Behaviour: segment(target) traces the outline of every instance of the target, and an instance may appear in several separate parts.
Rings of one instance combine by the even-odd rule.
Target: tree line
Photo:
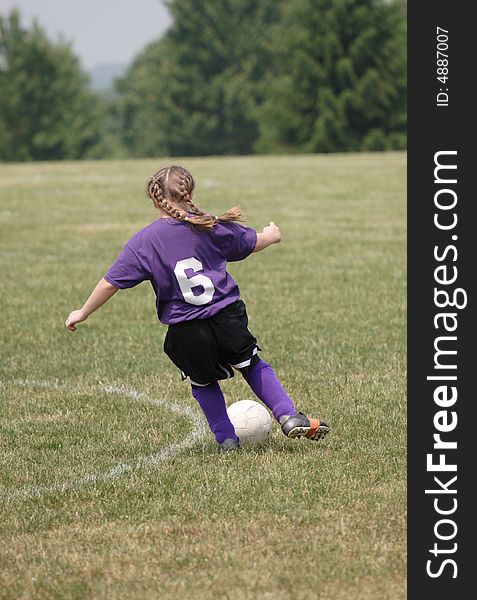
[[[406,147],[406,6],[403,0],[171,0],[167,4],[173,19],[169,31],[138,54],[123,77],[116,81],[114,95],[109,97],[93,92],[76,56],[67,44],[51,42],[38,24],[24,29],[18,10],[0,18],[0,161],[56,160],[90,158],[213,155],[262,153],[335,152],[398,149]]]

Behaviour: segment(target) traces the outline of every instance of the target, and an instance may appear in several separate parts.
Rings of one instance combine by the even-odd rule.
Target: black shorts
[[[196,319],[175,324],[169,326],[164,342],[164,351],[176,366],[181,370],[183,379],[189,377],[192,384],[203,386],[215,381],[234,377],[233,367],[244,370],[259,361],[257,354],[258,348],[256,339],[248,328],[248,319],[245,305],[242,300],[237,300],[212,317],[205,319]]]

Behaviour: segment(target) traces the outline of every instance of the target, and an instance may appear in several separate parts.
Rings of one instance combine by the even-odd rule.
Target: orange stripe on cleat
[[[310,428],[306,434],[305,433],[305,437],[310,438],[314,436],[320,426],[320,420],[316,419],[309,418],[310,424]]]

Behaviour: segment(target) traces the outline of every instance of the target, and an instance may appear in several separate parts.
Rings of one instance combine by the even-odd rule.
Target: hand
[[[267,237],[270,241],[270,243],[276,243],[280,242],[282,238],[280,230],[275,224],[272,220],[267,226],[263,228],[263,233],[267,235]]]
[[[65,323],[65,327],[72,331],[76,331],[76,324],[82,322],[86,320],[87,316],[86,317],[81,309],[79,310],[75,310],[71,312],[67,319]]]

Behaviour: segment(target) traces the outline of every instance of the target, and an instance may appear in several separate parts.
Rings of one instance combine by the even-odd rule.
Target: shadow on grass
[[[183,452],[181,456],[188,456],[192,457],[203,456],[209,457],[214,455],[223,456],[243,456],[290,455],[302,455],[311,452],[319,451],[328,453],[340,450],[340,446],[332,445],[324,441],[292,440],[285,440],[281,441],[275,440],[267,443],[261,446],[257,445],[243,445],[237,452],[220,452],[217,445],[212,441],[197,445]]]

